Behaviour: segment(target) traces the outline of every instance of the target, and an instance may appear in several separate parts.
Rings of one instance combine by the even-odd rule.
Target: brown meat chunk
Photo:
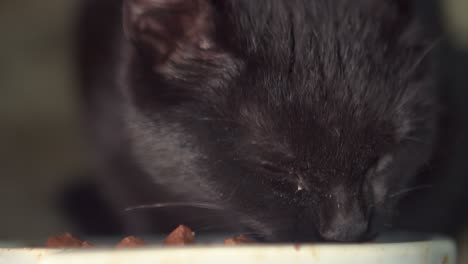
[[[195,239],[195,235],[193,231],[188,227],[184,225],[180,225],[168,235],[164,241],[165,246],[166,245],[183,245],[190,244],[194,243]]]
[[[90,248],[94,247],[94,245],[86,241],[84,241],[81,246],[83,248]]]
[[[145,246],[146,245],[145,241],[134,236],[128,236],[123,239],[117,244],[116,248],[129,248]]]
[[[64,233],[64,234],[56,236],[52,236],[47,240],[46,247],[51,248],[76,248],[85,247],[83,248],[93,247],[93,245],[86,241],[82,241],[78,238],[74,237],[69,233]]]
[[[249,239],[249,238],[244,235],[242,235],[235,237],[226,239],[224,240],[224,244],[227,245],[236,245],[243,244],[252,243],[253,241]]]

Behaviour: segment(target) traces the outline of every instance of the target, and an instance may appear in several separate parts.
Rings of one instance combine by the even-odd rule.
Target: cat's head
[[[129,98],[126,116],[132,152],[136,162],[154,182],[189,202],[208,202],[220,206],[240,228],[271,241],[308,240],[321,239],[343,241],[360,240],[382,228],[383,224],[379,219],[389,220],[401,192],[417,172],[429,159],[435,131],[436,115],[431,66],[425,56],[430,44],[420,34],[406,1],[334,0],[303,1],[201,0],[126,0],[124,8],[124,26],[131,54],[125,67],[124,91]]]

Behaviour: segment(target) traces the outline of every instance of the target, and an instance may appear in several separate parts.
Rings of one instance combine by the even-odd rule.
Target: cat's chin
[[[252,240],[263,243],[285,244],[294,243],[312,243],[323,242],[324,240],[319,236],[317,232],[310,232],[304,231],[306,232],[297,231],[299,232],[293,231],[295,232],[275,232],[268,234],[261,234],[261,232],[253,232],[253,235],[248,235]]]
[[[280,244],[289,243],[362,243],[371,242],[375,240],[379,233],[380,232],[372,232],[370,231],[365,233],[360,237],[347,240],[333,240],[325,239],[319,235],[319,233],[314,230],[299,230],[294,232],[273,232],[272,234],[264,235],[260,234],[252,235],[248,236],[253,240],[264,243],[282,243]]]

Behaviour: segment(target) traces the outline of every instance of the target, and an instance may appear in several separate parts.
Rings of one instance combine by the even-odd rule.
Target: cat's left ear
[[[144,53],[145,57],[149,58],[154,67],[162,66],[170,60],[190,53],[191,57],[198,57],[204,52],[215,47],[213,37],[215,29],[213,8],[209,0],[124,0],[124,29],[126,37],[135,44],[138,50]]]

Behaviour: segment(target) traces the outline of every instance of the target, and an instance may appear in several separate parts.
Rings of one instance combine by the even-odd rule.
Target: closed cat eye
[[[277,173],[282,174],[290,174],[290,171],[270,162],[266,161],[261,161],[260,163],[260,167],[267,172],[277,174]]]
[[[270,180],[277,182],[288,182],[296,184],[297,178],[292,171],[284,167],[285,166],[278,165],[272,162],[264,160],[255,160],[251,161],[245,162],[245,167],[246,169],[254,171],[260,175],[266,177]]]

